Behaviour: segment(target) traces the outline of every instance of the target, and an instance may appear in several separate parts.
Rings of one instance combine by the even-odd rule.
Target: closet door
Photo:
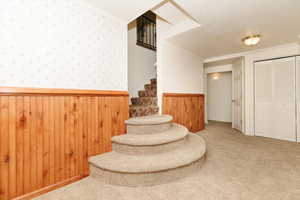
[[[300,142],[300,57],[299,55],[296,59],[296,79],[297,83],[296,85],[297,103],[297,142]]]
[[[295,56],[290,58],[276,59],[275,60],[258,62],[255,63],[255,135],[260,136],[273,138],[292,141],[296,141],[296,118],[295,114],[296,110],[295,91]]]

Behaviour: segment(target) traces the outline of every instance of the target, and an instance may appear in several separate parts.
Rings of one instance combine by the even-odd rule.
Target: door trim
[[[257,62],[268,61],[276,60],[281,59],[293,57],[297,58],[296,57],[300,56],[300,54],[296,54],[296,55],[285,56],[273,58],[268,59],[256,60],[255,59],[254,64]]]
[[[298,88],[297,87],[298,79],[300,79],[300,77],[298,77],[298,75],[300,76],[300,70],[299,72],[300,63],[297,62],[300,60],[300,56],[295,56],[295,98],[296,104],[295,102],[296,106],[295,104],[296,108],[295,111],[296,127],[296,142],[300,142],[298,135],[300,134],[299,131],[300,131],[299,122],[298,120],[299,116],[300,113],[298,113],[299,107],[300,106],[298,102],[299,101],[300,101],[299,97],[300,97],[299,91],[297,91]]]

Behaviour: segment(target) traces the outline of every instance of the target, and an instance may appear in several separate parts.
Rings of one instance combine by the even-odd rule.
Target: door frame
[[[204,77],[205,85],[204,83],[205,98],[207,98],[208,88],[207,89],[208,81],[208,77],[207,79],[208,74],[214,73],[231,72],[232,72],[232,80],[231,84],[232,90],[231,99],[233,100],[234,94],[233,92],[235,84],[234,83],[233,68],[233,64],[228,64],[226,65],[221,65],[213,67],[209,67],[205,69],[204,73]],[[244,128],[244,72],[245,72],[244,68],[245,64],[244,57],[240,57],[242,65],[241,74],[241,114],[240,112],[241,116],[242,123],[239,131],[243,132]],[[234,128],[233,122],[234,120],[234,105],[232,101],[231,108],[232,114],[232,128]],[[205,108],[205,113],[206,119],[208,116],[208,109],[207,102],[205,99],[205,104],[206,110]]]
[[[234,109],[234,105],[235,101],[234,98],[235,94],[234,96],[235,92],[234,90],[235,88],[234,77],[233,68],[232,71],[232,81],[231,86],[232,84],[231,88],[232,86],[231,102],[231,109],[232,117],[231,115],[232,121],[232,126],[231,126],[234,130],[234,116],[235,118]]]
[[[233,128],[240,131],[240,132],[244,132],[244,107],[245,103],[244,101],[245,95],[245,91],[244,87],[245,83],[244,84],[245,78],[244,74],[245,72],[245,59],[244,57],[240,57],[240,60],[234,61],[232,66],[232,102],[232,128]],[[240,124],[238,128],[236,127],[234,127],[234,118],[235,120],[234,112],[235,94],[235,86],[234,73],[234,69],[233,65],[236,63],[234,62],[240,62],[241,67],[239,76],[240,76],[240,98],[240,118],[238,124]]]
[[[241,130],[238,131],[242,131],[240,132],[245,133],[245,57],[243,56],[239,57],[236,57],[237,59],[240,58],[241,60],[242,65],[241,76],[241,119],[242,122],[241,125]],[[208,98],[207,97],[207,92],[208,94],[207,88],[208,82],[207,75],[211,73],[232,72],[233,68],[231,67],[234,65],[230,64],[226,64],[228,65],[220,65],[218,66],[205,68],[204,73],[204,78],[203,76],[204,82],[204,88],[205,98]],[[205,99],[205,119],[207,123],[208,111],[207,104],[207,100]],[[234,118],[233,111],[233,103],[231,107],[232,113],[232,123]],[[232,83],[232,90],[234,87],[234,83]]]
[[[205,68],[204,73],[204,78],[205,84],[204,88],[205,98],[205,117],[207,120],[208,122],[208,108],[207,103],[208,85],[208,75],[214,73],[231,72],[232,72],[232,65],[230,64],[226,64],[228,65],[222,65],[211,67]],[[232,108],[231,109],[232,111]]]
[[[296,85],[295,87],[296,93],[295,97],[296,95],[296,140],[299,144],[300,142],[300,102],[300,89],[297,88],[297,83],[299,83],[300,81],[300,56],[295,56],[295,65],[296,67],[295,72],[296,79],[295,81]],[[297,89],[299,90],[297,93]]]

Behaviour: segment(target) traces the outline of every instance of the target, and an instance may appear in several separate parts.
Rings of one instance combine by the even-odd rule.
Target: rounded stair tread
[[[89,163],[98,168],[109,171],[120,173],[151,173],[164,171],[186,166],[191,164],[201,159],[204,155],[206,151],[206,146],[205,142],[202,137],[194,134],[189,133],[186,139],[186,143],[177,149],[173,151],[159,154],[147,155],[139,155],[137,156],[118,153],[113,151],[105,154],[92,157],[89,159]]]
[[[187,128],[181,125],[177,124],[173,124],[172,128],[171,128],[166,131],[154,134],[143,134],[145,135],[139,134],[129,134],[117,136],[112,137],[112,142],[124,145],[137,146],[152,146],[165,144],[177,141],[183,139],[187,136],[188,132]]]
[[[129,125],[156,125],[161,124],[168,123],[172,122],[173,118],[172,116],[168,115],[149,115],[151,116],[137,117],[131,118],[125,121],[126,124]]]

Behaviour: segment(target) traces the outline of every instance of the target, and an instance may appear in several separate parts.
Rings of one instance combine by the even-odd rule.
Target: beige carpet
[[[105,184],[97,181],[89,177],[81,181],[42,196],[37,199],[58,200],[97,200],[180,200],[184,199],[191,200],[300,200],[300,144],[258,137],[247,137],[231,129],[229,125],[218,123],[211,123],[206,130],[200,133],[207,142],[207,159],[202,168],[198,173],[191,177],[189,177],[167,184],[149,187],[143,187],[135,188],[114,186]]]

